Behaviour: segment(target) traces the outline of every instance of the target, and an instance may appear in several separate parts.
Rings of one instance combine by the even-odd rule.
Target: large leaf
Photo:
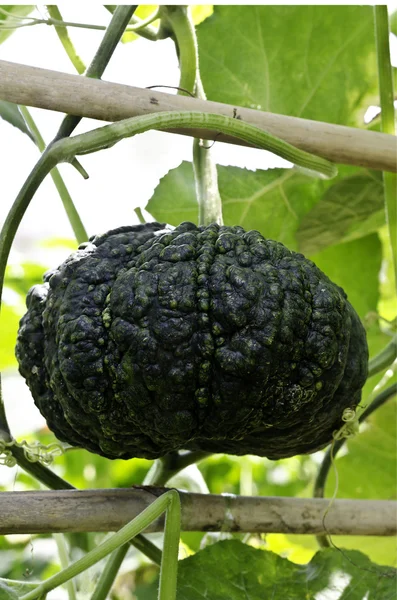
[[[36,143],[34,138],[27,125],[21,113],[18,105],[13,103],[8,102],[0,99],[0,117],[9,123],[17,128],[24,133],[35,143]]]
[[[377,91],[373,13],[372,6],[290,6],[272,5],[250,6],[244,5],[222,6],[216,5],[212,16],[198,27],[198,36],[201,73],[205,90],[209,99],[274,112],[347,125],[356,125],[362,122],[364,111]]]
[[[363,319],[370,313],[376,311],[379,299],[378,278],[382,261],[382,247],[378,234],[374,233],[356,240],[330,247],[310,257],[320,269],[324,271],[332,281],[341,286],[346,292],[351,303],[359,315]]]
[[[9,29],[1,29],[1,26],[11,27],[17,25],[21,23],[20,17],[24,17],[29,15],[33,11],[35,7],[34,5],[0,5],[0,9],[2,9],[6,12],[0,12],[0,44],[4,42],[15,30],[11,28]]]
[[[227,540],[212,545],[179,563],[177,600],[243,600],[263,600],[267,598],[274,600],[330,599],[335,598],[342,600],[390,600],[395,597],[396,573],[395,569],[374,565],[362,552],[328,549],[317,553],[308,565],[297,565],[271,552],[260,550],[244,544],[236,540]]]
[[[257,229],[265,236],[282,242],[292,249],[296,246],[294,234],[301,219],[315,203],[324,184],[321,180],[309,178],[291,169],[277,169],[252,171],[235,167],[218,166],[218,180],[220,193],[222,198],[224,219],[226,224],[240,225],[247,229]],[[198,210],[192,164],[184,161],[179,167],[170,171],[160,182],[146,208],[156,219],[175,225],[184,220],[197,222]]]
[[[23,582],[25,581],[16,581],[5,579],[0,578],[0,600],[17,600],[20,596],[28,593],[36,588],[38,584]],[[45,600],[46,594],[45,596],[41,596],[42,600]]]
[[[247,229],[258,229],[265,236],[282,242],[292,249],[297,249],[307,255],[344,241],[358,238],[378,229],[384,223],[383,190],[380,175],[366,171],[361,173],[350,167],[343,167],[336,183],[307,177],[295,169],[277,169],[252,171],[235,167],[218,166],[218,182],[223,205],[223,214],[226,225],[238,224]],[[161,180],[147,206],[147,210],[157,219],[175,225],[184,220],[197,222],[198,210],[192,164],[184,161],[180,166],[172,170]]]
[[[184,161],[178,167],[169,171],[160,181],[146,207],[146,208],[158,221],[176,225],[183,221],[197,222],[198,214],[198,206],[196,196],[196,191],[192,163]]]
[[[297,238],[300,251],[306,254],[311,254],[329,246],[344,241],[354,239],[378,229],[383,225],[385,221],[383,187],[381,173],[374,172],[365,170],[338,180],[329,187],[314,208],[302,218],[297,234]]]

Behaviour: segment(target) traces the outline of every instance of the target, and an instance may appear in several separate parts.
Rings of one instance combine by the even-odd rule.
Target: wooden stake
[[[130,117],[161,111],[198,111],[222,114],[232,117],[236,116],[273,134],[304,150],[318,155],[340,164],[348,164],[388,171],[397,172],[397,150],[396,137],[392,135],[271,113],[214,102],[200,100],[186,96],[174,95],[152,90],[138,88],[4,61],[0,61],[0,99],[19,104],[47,109],[111,122]],[[172,132],[197,137],[244,145],[245,143],[227,136],[219,135],[216,131],[174,130]]]
[[[4,492],[0,493],[0,534],[106,531],[115,531],[131,520],[167,489],[148,486],[128,489],[122,489]],[[216,531],[303,534],[324,534],[323,517],[330,499],[277,497],[249,497],[230,495],[193,494],[181,492],[182,516],[182,531]],[[397,531],[397,503],[393,501],[336,499],[331,505],[325,519],[327,533],[337,535],[393,536]],[[150,526],[147,531],[162,531],[164,521],[160,519]]]

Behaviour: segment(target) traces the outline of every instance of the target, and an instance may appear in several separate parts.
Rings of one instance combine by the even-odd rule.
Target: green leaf
[[[376,230],[384,224],[384,207],[381,175],[367,171],[360,173],[355,168],[342,167],[339,180],[335,183],[307,177],[294,169],[276,169],[252,171],[235,167],[218,166],[218,184],[222,199],[224,222],[230,225],[238,224],[247,229],[258,229],[264,236],[280,241],[292,249],[298,250],[307,256],[332,245],[362,237]],[[147,206],[147,210],[157,219],[175,225],[185,220],[197,222],[198,209],[192,163],[182,162],[180,166],[172,170],[162,178]]]
[[[190,5],[192,18],[194,25],[198,25],[213,14],[213,5]]]
[[[247,229],[257,229],[265,236],[282,242],[292,249],[296,247],[295,232],[301,219],[315,203],[324,183],[320,180],[309,178],[293,169],[277,169],[252,171],[235,167],[218,166],[218,183],[223,206],[224,223],[231,225],[240,225]],[[185,220],[197,222],[198,210],[192,164],[184,161],[179,167],[170,171],[160,182],[146,208],[156,219],[175,225]]]
[[[0,9],[2,9],[9,14],[4,13],[0,11],[0,44],[4,42],[16,29],[1,29],[1,26],[9,27],[18,25],[23,21],[19,17],[26,17],[35,9],[35,5],[0,5]]]
[[[15,368],[17,365],[14,348],[20,319],[26,311],[26,297],[30,288],[34,285],[42,282],[44,272],[48,271],[48,267],[41,264],[28,262],[18,264],[14,263],[8,265],[6,269],[5,285],[4,290],[4,300],[0,317],[1,344],[0,345],[0,370],[7,368]]]
[[[31,287],[36,284],[42,283],[44,273],[49,269],[48,265],[26,261],[18,264],[14,263],[7,264],[5,279],[5,285],[21,296],[21,301],[25,306],[25,299],[28,292]],[[75,242],[73,250],[76,246]]]
[[[396,424],[395,403],[390,401],[387,405],[378,410],[362,428],[360,434],[346,443],[347,454],[339,456],[336,461],[339,483],[338,498],[383,499],[390,499],[396,488]],[[390,338],[380,330],[378,320],[364,319],[367,315],[376,313],[379,297],[379,286],[378,281],[382,260],[382,252],[379,234],[371,234],[354,241],[330,247],[311,257],[322,270],[334,281],[345,289],[352,304],[366,325],[370,357],[374,356],[386,345]],[[332,538],[336,545],[350,548],[359,547],[375,560],[393,564],[397,559],[395,543],[392,538],[383,538],[381,543],[374,538],[336,537]],[[383,373],[379,373],[367,381],[364,387],[362,397],[365,404],[374,388],[383,377]],[[331,471],[327,483],[326,495],[331,498],[335,488],[335,472]]]
[[[157,9],[157,5],[139,5],[137,9],[134,13],[134,17],[138,17],[139,19],[144,20],[151,16],[155,11]],[[140,35],[133,32],[125,32],[122,37],[122,42],[125,43],[133,41],[140,38]],[[150,24],[153,27],[157,28],[159,24],[159,19]],[[107,7],[110,11],[114,13],[113,6],[111,10],[108,6]],[[132,23],[134,23],[134,19],[132,19]]]
[[[27,125],[21,113],[17,104],[11,103],[0,99],[0,117],[24,133],[35,143],[36,143],[34,138]]]
[[[0,348],[0,371],[1,371],[7,368],[13,368],[17,366],[17,360],[16,362],[14,347],[20,319],[22,315],[13,307],[3,303],[0,318],[1,341]]]
[[[0,578],[0,600],[17,600],[19,596],[29,592],[36,588],[38,584],[21,581]],[[43,596],[41,600],[46,600]]]
[[[322,181],[318,179],[312,179],[292,169],[277,169],[252,171],[235,167],[219,167],[219,185],[225,222],[231,224],[239,224],[248,230],[257,229],[267,238],[274,239],[284,244],[291,249],[296,249],[295,233],[301,219],[315,204],[322,188]]]
[[[380,228],[385,222],[383,187],[381,173],[365,170],[338,180],[328,188],[313,209],[303,217],[297,232],[297,238],[300,251],[305,255],[314,253],[334,244],[358,238]]]
[[[350,302],[354,307],[359,316],[363,319],[370,313],[376,311],[379,298],[378,279],[382,261],[382,246],[377,233],[373,233],[360,239],[330,247],[310,257],[321,270],[335,283],[343,288],[347,294]]]
[[[172,225],[176,225],[183,221],[197,222],[198,214],[198,207],[192,163],[184,161],[178,167],[169,171],[160,181],[146,207],[147,210],[160,222],[166,222]]]
[[[273,112],[347,125],[362,125],[362,118],[368,105],[377,93],[377,78],[374,48],[374,30],[372,6],[324,6],[241,5],[225,6],[215,5],[214,14],[198,26],[198,37],[201,75],[208,99]]]
[[[374,565],[363,553],[356,551],[340,551],[333,549],[327,549],[317,553],[307,565],[297,565],[271,552],[257,549],[235,540],[227,540],[212,545],[179,563],[177,600],[202,600],[207,598],[214,600],[263,600],[267,598],[274,600],[298,600],[319,598],[334,598],[354,600],[383,600],[394,598],[396,569]]]
[[[18,600],[18,596],[16,592],[10,588],[7,584],[0,580],[0,600]]]

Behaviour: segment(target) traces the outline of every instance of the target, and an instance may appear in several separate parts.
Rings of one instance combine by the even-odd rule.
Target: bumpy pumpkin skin
[[[330,443],[333,432],[341,426],[343,410],[357,406],[367,374],[368,352],[364,328],[342,289],[330,281],[311,261],[254,231],[245,232],[242,227],[197,226],[186,222],[174,229],[158,223],[120,228],[92,238],[28,293],[28,312],[21,320],[16,350],[21,373],[26,379],[38,407],[53,432],[61,440],[110,458],[156,458],[179,449],[201,450],[239,455],[252,454],[277,459],[315,451]]]

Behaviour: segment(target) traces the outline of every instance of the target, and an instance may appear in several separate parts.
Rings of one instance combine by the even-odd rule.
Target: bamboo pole
[[[337,163],[354,165],[389,171],[397,172],[397,150],[396,137],[391,135],[266,112],[214,102],[200,100],[186,96],[176,95],[88,78],[0,60],[0,99],[19,104],[36,107],[107,121],[115,121],[130,117],[162,111],[198,111],[222,114],[231,117],[236,116],[273,134],[304,150],[318,155]],[[229,136],[220,135],[216,132],[190,129],[171,131],[206,139],[210,139],[243,145],[248,145]]]
[[[0,493],[0,534],[106,531],[116,531],[135,517],[167,489],[148,486],[126,489],[78,490],[13,492]],[[324,534],[323,518],[330,499],[274,497],[247,497],[231,495],[196,494],[181,492],[182,516],[182,531],[214,531],[303,534]],[[391,536],[397,533],[397,503],[392,501],[338,499],[333,502],[326,515],[325,521],[328,534]],[[162,531],[163,520],[159,519],[148,528],[147,532]]]

